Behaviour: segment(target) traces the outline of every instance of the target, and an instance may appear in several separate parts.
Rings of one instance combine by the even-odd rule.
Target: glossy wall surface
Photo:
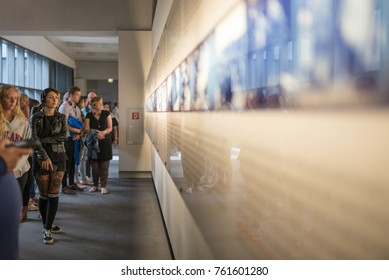
[[[382,259],[388,258],[389,243],[386,237],[389,228],[388,207],[389,197],[387,169],[389,162],[389,150],[386,144],[389,139],[387,124],[389,114],[387,110],[371,111],[367,110],[360,112],[281,112],[210,113],[205,115],[194,113],[180,113],[176,114],[156,113],[149,115],[150,126],[154,132],[152,138],[159,157],[175,184],[211,251],[216,259]]]
[[[182,234],[191,235],[183,230],[174,233],[189,220],[196,233],[186,242],[173,242],[177,250],[182,244],[188,251],[180,255],[184,258],[245,259],[389,259],[389,242],[386,237],[389,229],[389,179],[386,170],[389,165],[388,97],[389,93],[388,49],[389,5],[386,1],[301,1],[255,0],[249,1],[237,1],[206,37],[172,70],[163,72],[157,61],[170,61],[166,52],[157,53],[146,86],[150,93],[146,101],[146,131],[154,146],[155,160],[154,167],[171,179],[169,184],[159,176],[155,180],[166,204],[179,200],[182,205],[174,210],[184,209],[190,218],[168,223],[168,230],[175,240]],[[168,21],[172,22],[183,11],[180,6],[194,1],[175,1]],[[164,219],[171,220],[178,213],[167,206]],[[168,47],[172,35],[167,31],[161,43]],[[168,201],[173,187],[179,195]],[[192,253],[201,245],[207,253]],[[161,78],[162,73],[170,73]]]

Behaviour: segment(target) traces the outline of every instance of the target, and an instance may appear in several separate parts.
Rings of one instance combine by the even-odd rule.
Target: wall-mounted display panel
[[[389,132],[387,128],[389,87],[389,36],[389,1],[318,0],[314,1],[292,0],[239,1],[200,43],[150,92],[146,102],[146,130],[164,167],[174,182],[214,258],[221,259],[389,259],[389,242],[385,234],[389,229],[389,192],[386,168],[389,164]],[[181,17],[180,11],[171,12],[173,16]],[[170,41],[167,33],[165,43]]]

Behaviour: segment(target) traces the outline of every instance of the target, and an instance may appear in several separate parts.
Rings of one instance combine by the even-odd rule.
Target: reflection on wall
[[[272,111],[236,113],[225,112],[209,114],[187,113],[153,113],[148,115],[149,129],[153,132],[152,139],[159,139],[154,144],[162,161],[176,185],[216,259],[371,259],[389,257],[389,242],[386,235],[389,229],[388,205],[389,197],[389,178],[386,171],[389,161],[389,132],[387,128],[388,111],[367,110],[362,112],[285,112],[281,114]]]
[[[326,106],[343,106],[386,102],[388,98],[388,87],[387,70],[388,58],[387,49],[389,41],[386,35],[389,24],[385,18],[389,13],[387,5],[383,0],[360,1],[361,3],[349,0],[330,0],[306,1],[300,0],[270,0],[266,1],[250,0],[241,3],[231,12],[224,19],[166,79],[149,97],[146,102],[146,109],[151,112],[206,111],[232,109],[237,110],[279,108],[286,108]]]
[[[389,259],[389,242],[385,234],[389,229],[388,205],[389,197],[389,177],[385,175],[389,160],[387,119],[389,114],[386,104],[388,97],[388,49],[389,4],[385,1],[318,0],[314,1],[292,0],[240,1],[235,7],[173,72],[151,92],[146,102],[146,130],[163,164],[173,180],[214,257],[220,259]]]

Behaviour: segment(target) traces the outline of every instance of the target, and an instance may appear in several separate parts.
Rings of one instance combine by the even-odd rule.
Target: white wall
[[[176,259],[215,259],[196,222],[167,170],[156,149],[152,146],[151,150],[152,156],[152,173],[158,197],[174,255]],[[180,29],[184,30],[182,36],[176,40],[176,45],[172,46],[174,49],[174,54],[165,61],[161,67],[153,66],[158,69],[158,73],[154,72],[162,80],[153,86],[157,86],[167,77],[163,74],[169,74],[196,46],[212,29],[215,25],[237,1],[235,0],[221,0],[205,1],[192,2],[192,4],[196,5],[197,11],[192,20],[186,23],[179,21],[183,26],[175,26],[176,30]],[[163,41],[163,32],[171,9],[176,5],[182,5],[191,1],[181,1],[160,0],[158,2],[153,27],[153,44],[153,61],[160,50],[158,47],[164,44],[171,45]],[[194,11],[185,10],[185,7],[179,7],[191,14]],[[152,92],[145,92],[147,97]],[[154,90],[151,85],[150,90]]]
[[[144,91],[144,82],[146,78],[146,74],[151,65],[151,32],[143,31],[119,31],[119,107],[120,121],[119,128],[120,132],[119,141],[119,171],[121,175],[124,172],[131,172],[131,176],[137,176],[145,171],[150,172],[151,168],[151,147],[149,139],[144,132],[144,138],[143,145],[126,145],[126,108],[144,108],[144,102],[145,98]]]
[[[87,90],[87,80],[85,79],[75,79],[74,81],[74,85],[80,88],[81,92],[82,97],[83,96],[86,96],[88,88]]]
[[[118,100],[118,82],[119,81],[115,80],[111,83],[107,82],[109,81],[105,79],[103,80],[88,80],[87,83],[87,91],[93,91],[97,92],[100,97],[102,97],[104,102],[117,102]],[[83,95],[86,95],[86,91],[85,94]]]
[[[152,42],[152,53],[154,57],[154,55],[158,47],[159,42],[163,32],[164,31],[165,23],[167,19],[173,3],[173,0],[159,0],[157,3],[154,20],[152,30],[153,41]]]
[[[106,80],[109,78],[118,79],[118,62],[101,62],[81,61],[77,61],[76,65],[75,74],[75,79],[98,80]]]

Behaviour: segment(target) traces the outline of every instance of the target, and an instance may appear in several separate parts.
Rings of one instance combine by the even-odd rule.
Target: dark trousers
[[[17,180],[19,184],[21,190],[22,198],[22,206],[24,207],[28,206],[29,198],[29,186],[26,185],[28,179],[28,175],[29,171],[26,171],[21,177],[17,178]]]
[[[27,178],[24,190],[23,191],[23,206],[28,206],[29,201],[30,197],[31,185],[33,185],[33,180],[34,180],[31,168],[30,166],[30,170],[27,173]]]
[[[69,186],[74,184],[75,167],[74,152],[74,143],[72,139],[72,137],[68,137],[65,142],[66,156],[67,154],[66,168],[62,181],[62,187],[64,187]]]
[[[102,188],[105,188],[107,184],[107,182],[109,171],[109,167],[110,161],[97,162],[92,160],[91,161],[92,170],[93,184],[94,186],[98,187],[99,180],[100,178],[100,183]]]
[[[90,161],[88,158],[86,161],[86,176],[90,178],[91,178],[91,166]],[[87,147],[84,148],[87,149]]]

